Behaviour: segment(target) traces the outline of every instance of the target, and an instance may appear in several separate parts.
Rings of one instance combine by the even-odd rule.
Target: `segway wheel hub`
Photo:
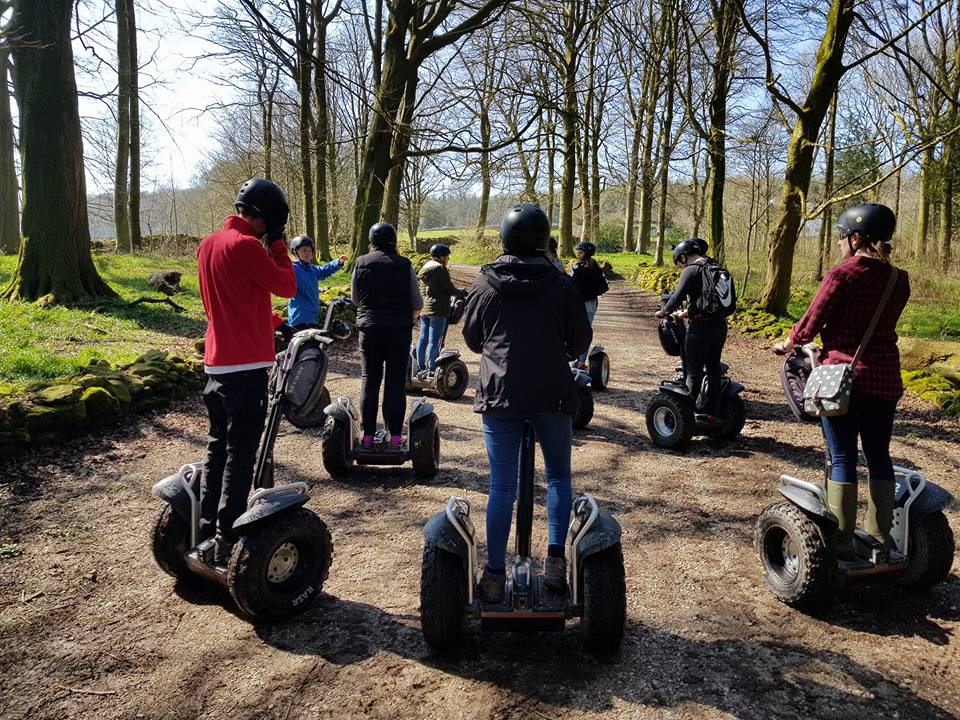
[[[293,543],[285,542],[278,547],[269,561],[267,575],[268,579],[271,583],[278,584],[288,580],[294,573],[299,563],[299,552],[297,548]]]

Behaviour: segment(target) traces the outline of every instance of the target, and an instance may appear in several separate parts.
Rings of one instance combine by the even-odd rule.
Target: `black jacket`
[[[496,409],[506,409],[523,414],[558,411],[572,413],[576,389],[568,361],[589,348],[593,336],[584,307],[569,278],[559,273],[545,257],[530,258],[504,255],[491,264],[483,266],[469,293],[463,323],[463,336],[470,350],[481,354],[479,389],[475,397],[474,410],[480,412]]]
[[[576,262],[571,269],[571,279],[581,299],[585,301],[597,299],[601,295],[608,291],[608,285],[599,264],[591,259],[589,263]]]
[[[357,258],[353,273],[351,295],[357,309],[357,328],[362,331],[377,328],[394,328],[413,327],[413,311],[423,306],[416,275],[409,260],[395,252],[384,252],[380,250],[374,250]]]

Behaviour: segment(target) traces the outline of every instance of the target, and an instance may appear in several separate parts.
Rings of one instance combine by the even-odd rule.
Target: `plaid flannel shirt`
[[[889,278],[890,265],[874,258],[854,256],[843,261],[826,274],[808,310],[792,330],[789,338],[798,345],[812,342],[819,333],[824,350],[821,362],[827,364],[850,363],[864,335]],[[853,393],[895,400],[903,394],[899,352],[897,346],[896,324],[910,296],[909,278],[906,271],[898,268],[898,278],[887,304],[882,312],[875,330],[854,372]]]

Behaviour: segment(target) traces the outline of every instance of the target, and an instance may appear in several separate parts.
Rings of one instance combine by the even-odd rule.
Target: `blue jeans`
[[[484,438],[490,466],[490,483],[486,522],[488,567],[495,572],[504,570],[507,545],[518,484],[519,455],[523,423],[527,419],[533,423],[544,460],[547,486],[548,543],[555,552],[562,554],[567,534],[572,502],[571,454],[572,434],[572,417],[564,413],[538,413],[526,416],[501,410],[487,412],[482,415]]]
[[[436,361],[440,351],[442,342],[447,325],[448,319],[446,315],[421,315],[417,352],[417,360],[420,371],[427,369],[431,371],[435,370]]]
[[[592,300],[585,300],[584,304],[588,319],[589,324],[592,326],[597,311],[598,303],[597,298]],[[582,364],[586,363],[587,354],[586,352],[579,356],[579,363]]]
[[[894,482],[895,475],[889,449],[892,432],[896,401],[854,394],[851,398],[848,411],[845,415],[822,417],[823,432],[831,460],[831,481],[839,483],[857,483],[858,436],[867,462],[870,479]]]

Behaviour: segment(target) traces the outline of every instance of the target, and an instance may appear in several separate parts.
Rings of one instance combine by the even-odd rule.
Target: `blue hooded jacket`
[[[342,267],[337,259],[323,265],[308,264],[298,260],[293,263],[296,279],[297,291],[295,296],[288,302],[288,324],[294,327],[305,324],[317,324],[320,306],[319,297],[319,282],[331,276]]]

